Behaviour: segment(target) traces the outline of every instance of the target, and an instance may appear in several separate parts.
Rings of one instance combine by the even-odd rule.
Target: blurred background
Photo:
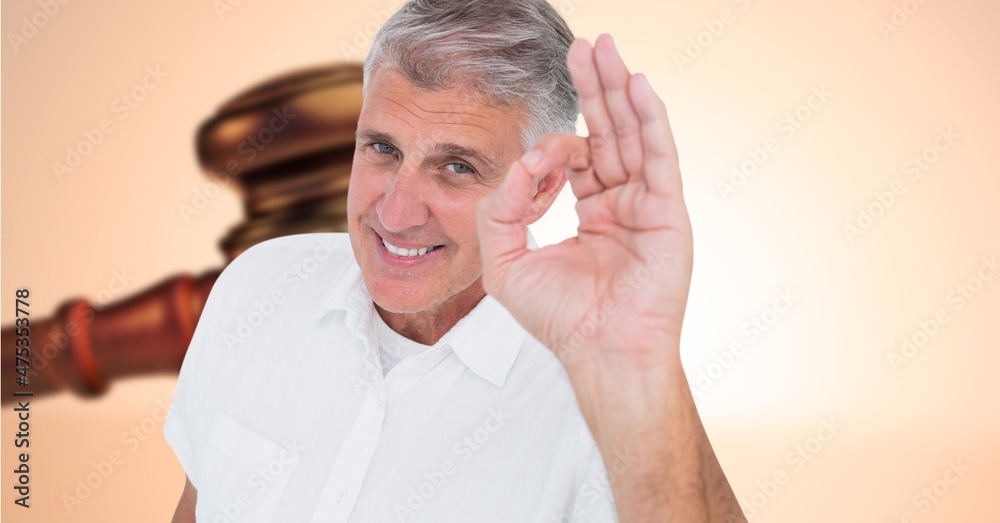
[[[994,376],[1000,363],[1000,180],[994,166],[1000,118],[1000,4],[993,1],[849,0],[823,3],[786,0],[557,0],[553,2],[578,37],[610,33],[633,71],[645,72],[667,105],[676,138],[695,235],[695,267],[683,341],[683,358],[704,422],[732,485],[750,521],[855,521],[998,522],[992,497],[1000,479],[1000,381]],[[195,152],[195,132],[228,100],[263,81],[302,68],[363,60],[375,28],[401,4],[398,0],[268,2],[245,0],[38,2],[33,0],[2,3],[2,295],[2,324],[12,325],[15,288],[31,288],[31,317],[48,317],[73,296],[104,305],[132,296],[175,274],[201,274],[226,264],[219,242],[244,217],[241,198],[204,175]],[[114,381],[106,394],[91,400],[66,392],[31,400],[31,510],[15,506],[13,488],[3,488],[2,516],[9,521],[169,521],[185,476],[161,433],[176,377],[168,373]],[[572,194],[566,189],[553,209],[532,230],[542,246],[575,234]],[[69,173],[52,166],[106,118],[114,127]],[[5,403],[2,416],[4,485],[14,480],[16,413]],[[121,97],[145,81],[146,95],[129,106]],[[5,345],[3,364],[13,359]]]

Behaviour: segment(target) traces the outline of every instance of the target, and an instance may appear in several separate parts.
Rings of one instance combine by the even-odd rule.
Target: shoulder
[[[353,252],[348,234],[341,232],[331,232],[329,233],[304,233],[274,238],[255,244],[239,255],[227,266],[224,272],[234,272],[265,268],[282,268],[281,262],[311,263],[325,262],[331,259],[353,259]]]
[[[194,485],[200,489],[210,470],[201,470],[211,434],[227,409],[235,410],[250,397],[255,386],[260,394],[269,395],[256,378],[272,371],[276,353],[293,344],[281,343],[292,324],[299,336],[311,323],[291,324],[302,311],[315,310],[332,288],[356,265],[348,235],[344,233],[309,233],[275,238],[253,245],[228,264],[216,280],[201,311],[177,378],[174,396],[164,427],[165,436],[177,454]]]
[[[278,282],[294,282],[319,272],[330,273],[335,277],[340,276],[355,261],[348,233],[331,232],[327,233],[307,233],[278,237],[255,244],[239,255],[223,269],[213,288],[212,293],[222,292],[249,295],[256,294]]]
[[[219,365],[226,356],[234,353],[237,345],[250,339],[245,323],[257,323],[256,315],[262,311],[268,316],[277,312],[288,313],[313,309],[356,264],[347,233],[309,233],[275,238],[253,245],[228,264],[216,280],[203,307],[185,359],[201,359],[201,365]]]

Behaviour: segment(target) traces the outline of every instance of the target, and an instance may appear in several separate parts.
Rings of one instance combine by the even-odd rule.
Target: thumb
[[[500,186],[482,199],[477,206],[477,225],[483,265],[483,284],[488,293],[495,294],[500,292],[514,261],[530,252],[527,248],[527,216],[534,192],[534,186],[537,178],[529,170],[542,160],[543,152],[533,148],[520,159],[512,164]]]

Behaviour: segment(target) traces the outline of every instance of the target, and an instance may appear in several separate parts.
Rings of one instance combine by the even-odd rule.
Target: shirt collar
[[[346,268],[330,288],[314,315],[314,319],[318,321],[327,314],[335,310],[342,310],[347,313],[346,326],[351,333],[363,339],[368,339],[371,333],[372,323],[372,316],[375,312],[371,299],[363,280],[360,268],[352,256]]]
[[[528,334],[507,309],[492,296],[486,295],[471,312],[459,321],[446,335],[448,344],[464,364],[477,375],[499,387],[503,385]],[[346,325],[351,332],[362,339],[368,339],[372,334],[372,316],[375,312],[371,298],[364,283],[359,265],[353,259],[329,292],[315,316],[317,320],[332,310],[342,310],[347,312]],[[527,242],[528,249],[536,249],[537,245],[529,230]]]
[[[460,320],[449,333],[450,337],[447,342],[463,362],[476,374],[497,386],[502,387],[525,340],[527,333],[506,308],[492,296],[486,295],[468,315]]]

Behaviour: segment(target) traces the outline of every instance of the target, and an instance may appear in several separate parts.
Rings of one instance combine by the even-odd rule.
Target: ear
[[[545,214],[551,206],[567,181],[566,171],[566,167],[560,167],[540,177],[536,177],[534,181],[534,191],[526,218],[526,224],[532,224]]]

